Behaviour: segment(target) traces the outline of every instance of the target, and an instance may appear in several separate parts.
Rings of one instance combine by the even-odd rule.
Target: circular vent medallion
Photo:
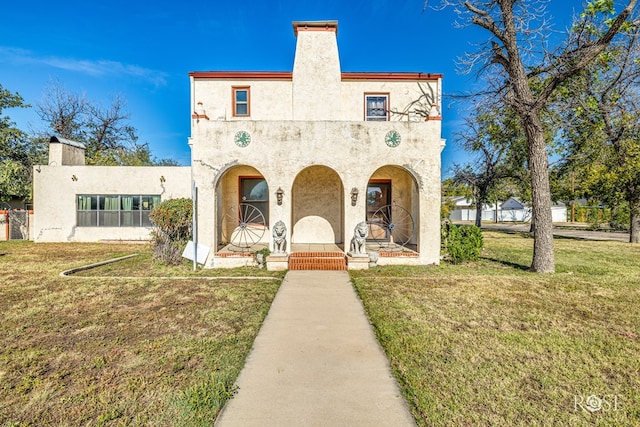
[[[400,144],[401,140],[401,136],[400,135],[397,131],[394,130],[388,131],[385,136],[385,143],[390,147],[396,147]]]
[[[235,134],[234,139],[235,144],[241,147],[246,147],[250,144],[251,140],[251,135],[246,131],[242,130],[240,131],[239,131]]]

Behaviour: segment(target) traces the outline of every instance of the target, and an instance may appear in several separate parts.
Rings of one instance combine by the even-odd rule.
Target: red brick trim
[[[209,78],[214,79],[251,80],[292,80],[292,72],[257,71],[206,71],[204,72],[190,72],[189,76],[198,79],[205,79]]]
[[[214,255],[215,257],[226,258],[234,257],[253,258],[253,255],[254,256],[252,252],[218,252]]]
[[[326,252],[319,251],[315,252],[311,251],[303,251],[299,252],[294,252],[290,254],[290,257],[296,258],[297,257],[322,257],[326,258],[329,257],[333,257],[337,258],[346,256],[343,252],[334,251]]]
[[[342,80],[344,81],[355,80],[353,81],[364,80],[398,81],[434,81],[442,78],[444,74],[439,74],[415,72],[406,73],[402,72],[342,72]]]
[[[217,79],[250,80],[292,80],[293,74],[291,71],[194,71],[187,74],[197,79]],[[377,80],[382,81],[434,81],[443,78],[443,74],[439,73],[406,72],[342,72],[341,77],[343,81]]]
[[[379,252],[379,257],[418,257],[418,253],[412,252],[382,252],[383,251]]]
[[[337,33],[338,21],[297,21],[292,23],[294,34],[297,38],[299,31],[322,31],[335,32],[337,37]]]

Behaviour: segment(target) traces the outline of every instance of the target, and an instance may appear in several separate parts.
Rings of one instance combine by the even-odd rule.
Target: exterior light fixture
[[[79,180],[78,179],[75,174],[73,176],[72,174],[71,180],[75,182],[75,181]]]
[[[351,194],[351,205],[356,207],[359,191],[356,187],[353,187],[350,194]]]
[[[160,178],[160,182],[162,183],[166,182],[166,180],[164,176],[162,175]]]
[[[283,198],[284,192],[281,187],[279,187],[276,192],[276,197],[277,203],[278,205],[282,205]]]

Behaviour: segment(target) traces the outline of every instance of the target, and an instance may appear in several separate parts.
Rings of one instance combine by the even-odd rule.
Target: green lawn
[[[640,425],[640,246],[612,242],[591,242],[567,239],[556,239],[557,274],[539,275],[526,271],[531,259],[532,239],[518,235],[485,232],[485,248],[481,261],[469,265],[429,267],[381,267],[352,273],[354,282],[418,423],[425,426],[453,425],[520,426],[545,425]]]
[[[526,271],[531,258],[532,239],[518,235],[486,232],[483,259],[471,265],[428,267],[382,267],[350,272],[418,423],[425,426],[640,425],[640,247],[622,243],[556,239],[557,274],[537,275]],[[233,390],[233,384],[279,286],[283,274],[253,268],[191,272],[191,264],[168,268],[152,264],[146,245],[73,244],[36,244],[29,242],[0,242],[0,426],[83,425],[210,425]],[[62,270],[137,252],[137,257],[65,278],[58,275]]]
[[[233,385],[281,281],[281,272],[268,280],[211,279],[211,275],[272,275],[257,269],[230,271],[210,270],[193,273],[188,263],[181,267],[165,268],[151,263],[149,249],[143,245],[75,244],[34,244],[30,242],[0,242],[0,314],[0,426],[91,425],[210,426],[224,403],[233,392]],[[123,255],[140,252],[140,257],[82,273],[93,277],[58,277],[62,270]],[[193,276],[189,279],[156,279],[161,276]]]

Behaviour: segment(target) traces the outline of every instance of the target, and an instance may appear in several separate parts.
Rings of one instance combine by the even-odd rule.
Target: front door
[[[391,181],[369,181],[367,189],[367,202],[366,219],[369,226],[369,238],[377,240],[385,240],[389,238],[387,228],[382,224],[391,223],[391,218],[387,218],[391,213],[391,209],[382,209],[383,207],[391,205]]]

